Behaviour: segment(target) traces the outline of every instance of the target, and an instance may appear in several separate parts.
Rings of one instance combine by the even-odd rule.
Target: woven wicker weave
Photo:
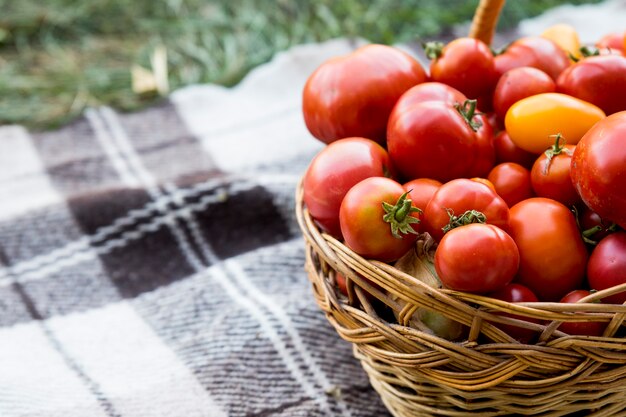
[[[482,40],[484,42],[488,45],[490,45],[494,34],[500,13],[505,2],[504,0],[481,0],[475,12],[469,34],[470,37]]]
[[[422,416],[463,416],[477,413],[482,416],[519,415],[558,416],[576,413],[593,416],[626,416],[626,342],[625,335],[626,305],[610,305],[591,302],[613,293],[626,291],[626,285],[599,292],[576,304],[544,303],[527,303],[513,304],[486,297],[431,287],[387,264],[365,260],[334,238],[319,231],[303,204],[301,184],[296,192],[297,215],[306,245],[306,267],[318,305],[342,338],[353,344],[355,357],[360,360],[373,385],[392,414],[397,417]],[[402,324],[419,306],[438,312],[469,327],[465,341],[455,343]],[[561,321],[598,321],[609,323],[603,337],[569,336],[557,329]],[[493,323],[507,323],[538,330],[536,344],[520,344],[497,328]],[[349,297],[343,295],[336,289],[335,272],[339,272],[347,278]],[[399,324],[382,317],[386,310],[394,312]],[[504,317],[496,312],[514,314],[518,319]]]

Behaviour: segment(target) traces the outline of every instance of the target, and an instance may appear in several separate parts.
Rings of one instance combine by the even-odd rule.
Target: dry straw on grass
[[[68,0],[0,0],[0,124],[19,123],[31,128],[48,128],[62,124],[80,115],[86,106],[105,105],[128,111],[142,108],[160,99],[159,90],[163,95],[168,91],[161,76],[156,76],[153,85],[147,88],[147,73],[136,69],[140,67],[154,72],[150,61],[161,48],[167,50],[167,83],[170,91],[194,83],[214,83],[227,86],[235,84],[252,68],[271,59],[275,53],[300,43],[315,42],[341,36],[358,37],[381,43],[410,42],[423,37],[435,36],[455,25],[471,19],[476,2],[460,2],[453,0],[342,0],[293,1],[289,0],[168,0],[155,2],[151,0],[72,1]],[[502,27],[512,27],[522,18],[533,16],[550,7],[567,2],[563,0],[530,0],[508,3],[502,13]],[[132,68],[143,77],[137,91],[133,91]],[[596,2],[600,0],[573,0],[574,3]]]

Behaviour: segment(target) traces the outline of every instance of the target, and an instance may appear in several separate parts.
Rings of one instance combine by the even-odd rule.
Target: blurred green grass
[[[456,24],[471,20],[478,1],[426,0],[322,0],[308,1],[286,0],[104,0],[0,0],[0,124],[20,123],[34,129],[51,128],[65,123],[80,114],[86,106],[106,104],[125,111],[136,110],[159,100],[158,94],[137,94],[132,91],[130,67],[135,63],[150,69],[150,58],[157,47],[166,47],[169,70],[167,76],[171,90],[194,83],[215,83],[228,86],[236,84],[252,68],[270,59],[277,52],[296,44],[321,41],[340,36],[362,37],[380,43],[408,42],[435,36]],[[507,2],[500,17],[498,30],[513,28],[521,19],[537,15],[548,8],[562,4],[594,3],[600,0],[531,0]]]

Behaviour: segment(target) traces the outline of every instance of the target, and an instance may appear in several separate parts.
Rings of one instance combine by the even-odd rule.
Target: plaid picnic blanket
[[[307,76],[326,58],[353,50],[355,43],[338,39],[322,45],[304,45],[277,56],[270,64],[258,68],[233,90],[211,85],[179,90],[162,104],[135,114],[121,114],[107,107],[89,109],[82,118],[57,131],[32,133],[19,126],[0,127],[0,417],[49,416],[217,416],[381,416],[387,414],[347,344],[337,336],[315,304],[304,270],[304,244],[295,220],[294,197],[296,183],[321,144],[309,135],[301,119],[301,88]]]
[[[56,131],[30,132],[20,126],[0,126],[0,417],[88,417],[203,416],[218,417],[339,416],[352,417],[389,415],[351,351],[351,346],[337,335],[315,303],[304,269],[304,244],[294,216],[295,186],[312,158],[324,146],[307,132],[301,116],[301,90],[307,77],[324,59],[352,51],[359,42],[340,39],[320,44],[299,46],[276,56],[273,61],[254,70],[236,88],[228,89],[213,85],[195,86],[178,91],[159,105],[137,113],[121,114],[108,107],[90,109],[78,120]],[[624,1],[610,2],[624,12]],[[567,15],[560,13],[554,19],[565,22]]]

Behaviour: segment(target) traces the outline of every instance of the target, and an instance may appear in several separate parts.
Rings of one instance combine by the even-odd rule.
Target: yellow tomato
[[[557,44],[564,51],[577,59],[581,57],[580,48],[581,46],[578,34],[573,26],[566,24],[556,24],[546,29],[540,36],[551,40]]]
[[[522,99],[511,106],[505,115],[505,128],[511,139],[517,146],[527,151],[538,154],[549,148],[554,142],[554,135],[560,133],[568,144],[577,144],[584,134],[597,122],[605,117],[605,113],[598,107],[590,103],[565,94],[557,93],[542,93]]]

